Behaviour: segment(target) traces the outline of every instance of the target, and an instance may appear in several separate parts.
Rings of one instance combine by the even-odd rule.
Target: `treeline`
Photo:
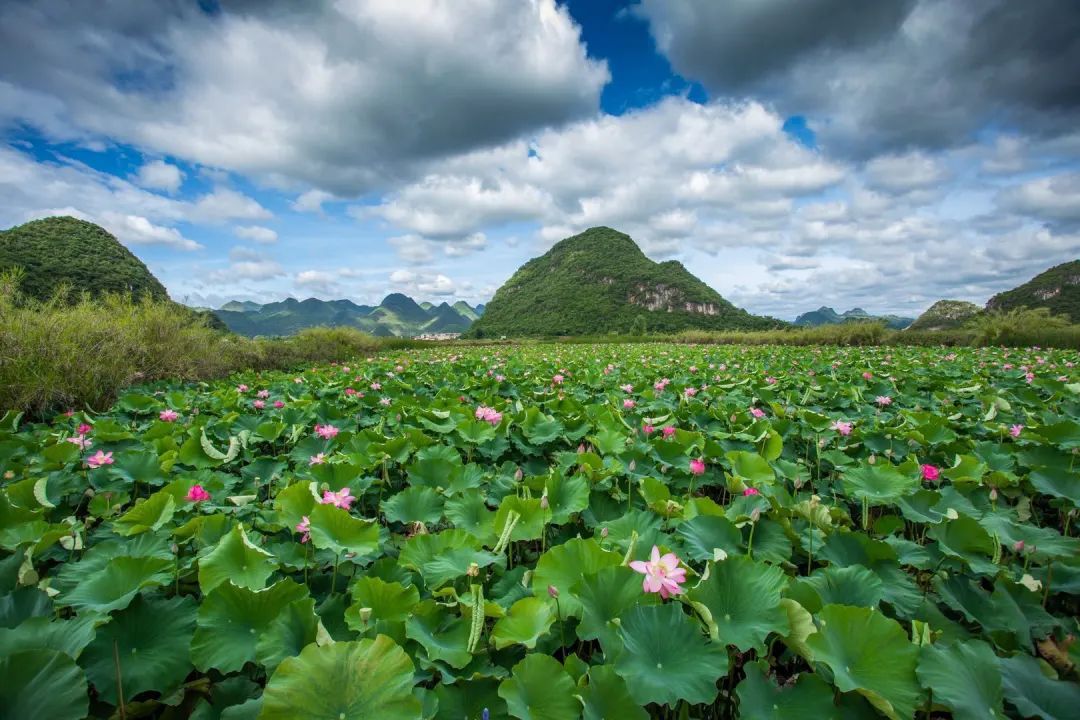
[[[19,273],[0,273],[0,416],[10,409],[38,416],[67,408],[105,410],[122,390],[130,385],[160,380],[199,381],[223,377],[238,371],[282,369],[365,356],[384,348],[423,344],[394,338],[378,339],[351,328],[311,328],[284,339],[251,339],[212,328],[208,318],[173,302],[145,296],[134,300],[130,294],[105,294],[92,299],[88,294],[73,298],[61,287],[48,302],[28,297],[19,288]]]

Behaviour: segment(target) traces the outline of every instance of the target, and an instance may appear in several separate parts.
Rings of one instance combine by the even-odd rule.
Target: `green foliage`
[[[656,263],[645,256],[629,236],[606,227],[597,227],[557,243],[549,252],[526,263],[501,287],[467,335],[475,338],[578,335],[616,331],[670,333],[689,328],[718,329],[759,329],[778,326],[779,321],[754,316],[734,306],[676,261]]]
[[[1063,316],[1073,323],[1080,323],[1080,260],[1074,260],[1051,268],[1036,276],[1031,280],[1011,290],[996,295],[987,302],[987,309],[993,311],[1007,311],[1019,308],[1046,308],[1051,314]]]
[[[969,302],[953,300],[941,300],[936,302],[907,327],[907,331],[929,331],[952,330],[963,326],[983,312],[979,306]]]
[[[29,421],[13,412],[0,416],[0,717],[435,718],[633,718],[1072,718],[1080,698],[1076,644],[1080,575],[1075,454],[1080,443],[1080,354],[1071,350],[938,347],[523,343],[512,349],[457,346],[384,351],[357,362],[241,372],[219,381],[155,383],[124,392],[107,411]],[[678,564],[670,597],[649,591],[654,549],[662,567]],[[497,424],[476,421],[481,404],[502,414]],[[115,463],[89,467],[95,452],[111,453]],[[704,473],[691,475],[690,458],[704,461]]]
[[[28,297],[43,301],[51,300],[58,294],[64,298],[77,298],[85,292],[95,297],[107,294],[128,294],[138,298],[146,297],[161,301],[169,299],[166,290],[141,261],[103,228],[92,223],[67,216],[36,220],[0,232],[0,272],[21,268],[24,272],[19,278],[20,290]]]
[[[1067,319],[1052,315],[1050,309],[1045,307],[1037,308],[1015,307],[1008,310],[995,310],[987,312],[973,319],[971,325],[978,343],[982,345],[1009,345],[1016,344],[1018,338],[1034,330],[1043,333],[1049,331],[1060,331],[1070,326]]]

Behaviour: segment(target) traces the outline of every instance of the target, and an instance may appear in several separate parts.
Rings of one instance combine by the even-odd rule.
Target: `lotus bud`
[[[14,471],[11,470],[7,470],[4,474],[4,479],[6,480],[10,480],[14,479],[15,475]]]
[[[178,554],[179,550],[179,546],[175,543],[171,543],[169,547],[170,548],[170,552],[174,554]]]
[[[584,443],[580,443],[578,447],[577,451],[579,454],[587,452],[586,451],[586,447]]]
[[[547,589],[548,594],[552,599],[558,599],[559,595],[558,589],[553,585],[549,585]]]
[[[477,577],[479,574],[479,565],[475,562],[471,562],[468,567],[466,573],[470,577]]]
[[[1018,541],[1013,544],[1013,551],[1017,553],[1023,552],[1025,548],[1025,543],[1022,539]]]
[[[750,515],[750,520],[755,523],[759,520],[761,513],[761,508],[754,508]]]
[[[363,607],[359,609],[359,616],[361,620],[365,625],[369,622],[372,612],[372,608],[368,607]]]
[[[996,487],[991,487],[989,497],[991,501],[996,501],[998,497],[998,493]]]
[[[804,485],[804,480],[800,477],[796,477],[793,483],[795,489],[798,490]]]
[[[871,454],[868,459],[868,463],[872,465],[876,464],[876,459],[877,459],[875,454]]]
[[[636,470],[636,460],[631,460],[628,466],[628,471],[631,472],[635,472]]]
[[[544,510],[549,509],[549,502],[547,494],[546,493],[541,497],[540,502],[540,508]]]
[[[730,417],[729,419],[731,423],[735,423],[737,421],[737,417],[736,414],[733,413]]]
[[[520,467],[516,469],[514,476],[515,481],[521,481],[523,477],[523,472],[521,468]]]
[[[609,530],[607,527],[603,527],[600,532],[601,539],[602,538],[607,538],[609,534]]]

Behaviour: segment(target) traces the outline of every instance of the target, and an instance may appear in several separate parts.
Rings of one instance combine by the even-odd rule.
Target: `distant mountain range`
[[[345,326],[354,327],[377,336],[396,336],[411,337],[424,334],[464,333],[484,311],[484,304],[473,307],[461,300],[452,305],[446,302],[436,305],[428,302],[419,303],[404,294],[394,293],[389,295],[377,306],[361,305],[348,300],[327,301],[311,298],[302,301],[290,298],[283,301],[264,304],[234,301],[226,304],[213,312],[233,332],[249,336],[279,336],[293,334],[305,328],[319,326]]]
[[[676,261],[657,263],[648,258],[628,235],[606,227],[595,227],[559,242],[543,255],[527,262],[497,291],[483,314],[468,333],[472,337],[578,335],[617,332],[660,333],[691,329],[762,329],[780,326],[780,321],[753,315],[733,305]]]
[[[795,326],[810,327],[851,322],[884,321],[887,327],[894,329],[903,329],[913,322],[914,318],[900,316],[890,314],[878,316],[871,315],[861,308],[854,308],[843,313],[837,313],[832,307],[822,306],[816,310],[799,315],[794,322]]]

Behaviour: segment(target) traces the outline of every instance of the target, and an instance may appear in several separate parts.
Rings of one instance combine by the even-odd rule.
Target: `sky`
[[[984,301],[1080,253],[1080,8],[1076,0],[566,0],[200,0],[0,1],[0,228],[59,213],[103,224],[150,267],[177,301],[216,307],[231,299],[265,301],[312,297],[374,303],[394,291],[422,300],[486,302],[523,262],[587,227],[606,225],[627,233],[655,260],[676,259],[738,306],[787,320],[822,305],[915,315],[940,298]]]

